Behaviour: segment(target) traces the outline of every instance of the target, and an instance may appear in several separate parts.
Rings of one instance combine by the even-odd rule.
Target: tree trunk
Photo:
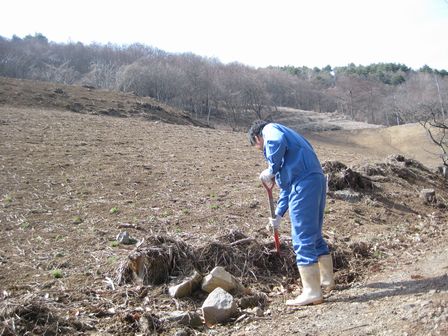
[[[436,85],[438,93],[439,101],[441,109],[442,116],[442,120],[445,121],[445,116],[443,103],[442,96],[441,96],[439,83],[436,75],[434,73],[434,78]]]

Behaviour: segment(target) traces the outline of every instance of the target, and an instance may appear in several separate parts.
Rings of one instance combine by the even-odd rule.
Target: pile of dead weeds
[[[275,252],[272,240],[266,241],[249,237],[238,231],[232,231],[225,235],[203,243],[199,246],[192,246],[174,237],[166,236],[155,236],[145,237],[145,243],[133,250],[117,269],[115,280],[118,285],[140,282],[144,285],[160,285],[169,283],[174,278],[178,280],[190,276],[194,271],[204,275],[217,266],[221,266],[241,281],[245,286],[268,285],[281,283],[286,285],[296,281],[299,277],[296,261],[290,238],[282,237],[281,254]],[[357,191],[361,196],[365,194],[372,198],[384,197],[380,183],[388,179],[403,185],[419,183],[423,186],[443,187],[446,181],[420,163],[412,159],[408,159],[401,155],[391,155],[385,162],[355,167],[348,167],[339,161],[328,161],[323,163],[323,168],[328,180],[329,198],[333,197],[333,192],[344,190]],[[342,285],[347,285],[362,279],[372,265],[378,261],[378,241],[352,241],[349,237],[327,236],[325,236],[332,253],[336,282]],[[384,237],[384,249],[390,244],[388,237]],[[377,180],[378,176],[386,178]]]
[[[384,162],[369,164],[358,165],[352,168],[359,172],[365,178],[375,182],[395,182],[400,184],[405,187],[416,186],[425,188],[432,187],[445,189],[448,181],[437,171],[433,171],[416,160],[404,156],[399,154],[395,154],[387,157]]]
[[[43,298],[36,294],[29,294],[19,298],[14,298],[5,299],[0,302],[0,335],[4,336],[23,335],[46,335],[50,336],[63,334],[78,335],[82,335],[88,330],[92,330],[91,326],[82,323],[73,317],[67,318],[64,314],[65,308],[58,306],[56,302]]]
[[[296,259],[290,239],[282,238],[280,255],[274,250],[273,241],[266,242],[249,237],[238,231],[233,231],[228,234],[197,247],[190,246],[184,242],[168,236],[155,236],[145,238],[145,243],[133,250],[120,264],[116,272],[115,280],[117,284],[141,283],[145,285],[160,285],[168,283],[174,278],[179,279],[190,276],[194,271],[205,275],[217,266],[223,267],[230,273],[239,279],[245,286],[270,285],[281,283],[288,284],[297,281],[299,274],[296,264]],[[371,251],[371,244],[360,242],[353,242],[333,237],[326,237],[332,252],[337,283],[348,284],[361,278],[369,264],[375,260]]]
[[[328,191],[335,191],[349,189],[355,191],[368,191],[375,190],[375,182],[406,182],[407,186],[412,185],[442,187],[446,186],[446,181],[441,177],[439,173],[432,171],[419,162],[413,159],[407,158],[399,154],[395,154],[388,156],[384,162],[372,163],[357,165],[350,167],[339,161],[325,161],[322,165],[323,170],[327,177],[328,181]]]

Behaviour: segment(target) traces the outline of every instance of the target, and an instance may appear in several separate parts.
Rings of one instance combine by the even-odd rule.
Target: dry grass
[[[205,274],[217,265],[223,266],[249,287],[269,296],[269,304],[279,310],[283,297],[276,296],[277,287],[288,289],[297,281],[298,275],[290,241],[287,215],[281,228],[282,256],[274,254],[272,236],[264,230],[269,214],[264,189],[256,176],[265,166],[260,153],[247,146],[246,134],[148,121],[143,118],[118,118],[52,110],[39,109],[0,107],[0,161],[3,172],[0,176],[1,272],[0,333],[70,334],[93,332],[116,335],[134,335],[141,330],[140,319],[144,316],[159,333],[172,334],[173,328],[160,322],[162,316],[174,310],[194,311],[200,307],[204,294],[197,292],[193,298],[174,300],[167,295],[167,285],[190,274],[195,269]],[[408,156],[387,158],[392,147],[379,147],[377,151],[367,152],[366,147],[347,144],[347,132],[329,134],[315,134],[310,138],[323,162],[339,162],[329,181],[330,189],[357,189],[360,199],[352,203],[334,197],[329,193],[325,215],[324,232],[332,249],[338,285],[343,289],[381,270],[409,252],[417,253],[445,234],[447,190],[445,180]],[[44,87],[37,98],[23,91],[14,94],[15,102],[52,97],[53,90]],[[418,197],[420,189],[428,187],[436,189],[437,203],[425,205]],[[141,246],[116,244],[115,237],[125,228]],[[97,93],[100,104],[118,104],[116,95]],[[71,91],[71,99],[84,101],[79,90]],[[140,259],[142,263],[131,267],[130,261]],[[52,273],[58,269],[62,277],[56,279]],[[367,188],[359,182],[370,182],[373,187]],[[146,281],[135,281],[139,273]]]

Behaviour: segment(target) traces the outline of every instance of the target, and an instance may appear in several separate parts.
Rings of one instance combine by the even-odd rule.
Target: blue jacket
[[[271,174],[275,175],[276,182],[280,189],[279,197],[276,210],[276,215],[283,216],[288,209],[288,201],[292,186],[296,184],[302,179],[314,173],[318,173],[323,174],[321,164],[314,150],[309,142],[303,137],[291,129],[282,125],[274,123],[269,123],[263,128],[262,133],[264,144],[264,156],[268,163]]]

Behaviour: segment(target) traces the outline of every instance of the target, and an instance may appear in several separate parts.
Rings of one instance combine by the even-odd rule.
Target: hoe
[[[272,191],[275,184],[274,181],[271,186],[268,186],[265,182],[261,181],[266,190],[268,197],[270,209],[271,218],[275,218],[276,217]],[[278,255],[280,255],[280,243],[279,239],[278,230],[274,228],[273,231],[275,248]]]

